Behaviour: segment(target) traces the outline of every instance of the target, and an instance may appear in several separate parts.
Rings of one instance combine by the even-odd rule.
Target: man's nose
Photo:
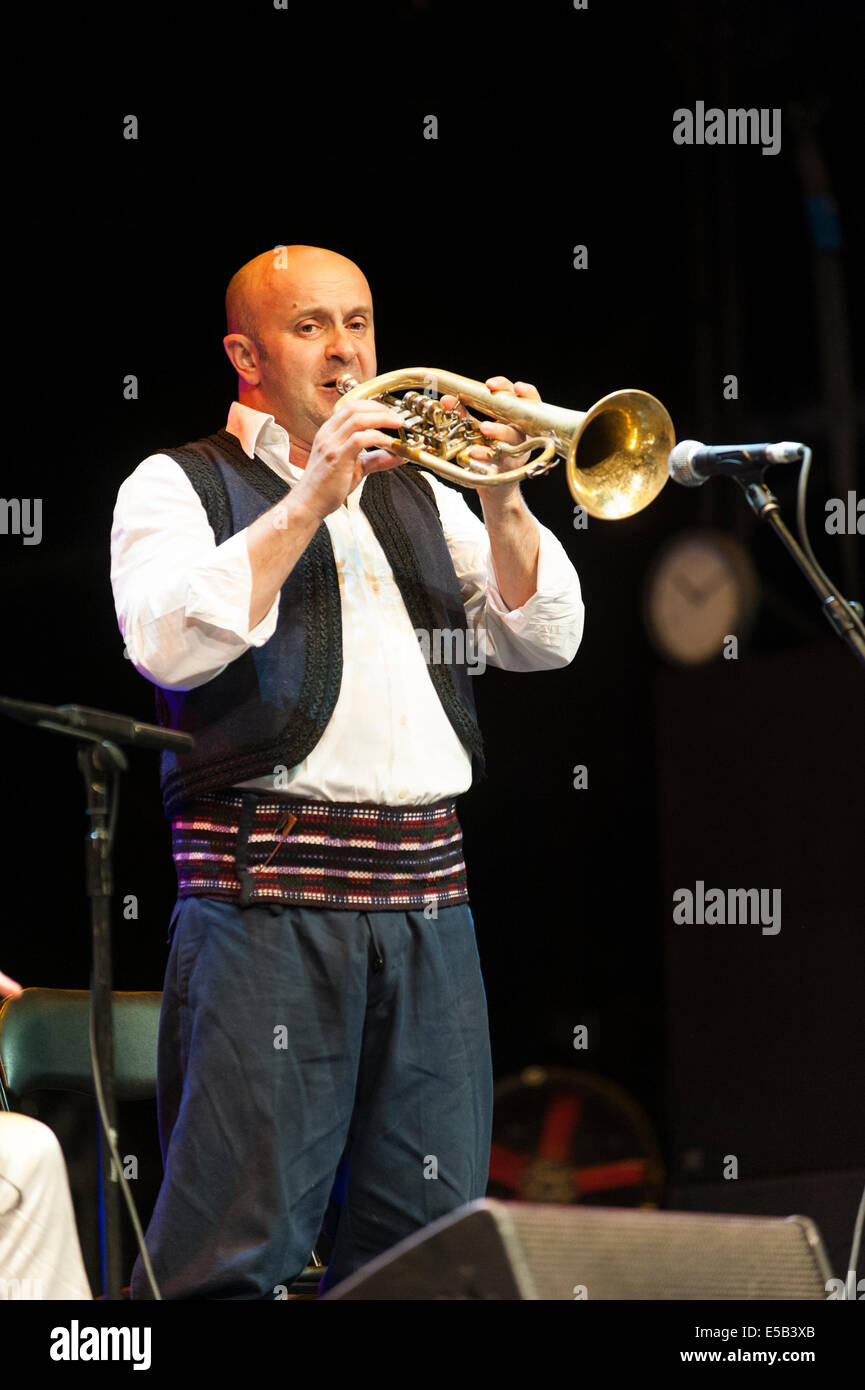
[[[341,331],[334,334],[327,346],[327,355],[337,357],[346,362],[350,361],[355,356],[355,344],[351,336],[346,331]]]

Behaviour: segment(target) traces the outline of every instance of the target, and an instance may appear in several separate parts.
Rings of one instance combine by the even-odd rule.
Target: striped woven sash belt
[[[452,905],[468,901],[461,829],[453,800],[411,808],[273,798],[239,790],[203,794],[187,802],[172,823],[173,854],[178,878],[178,897],[207,896],[247,904],[266,901],[337,908],[395,910]]]

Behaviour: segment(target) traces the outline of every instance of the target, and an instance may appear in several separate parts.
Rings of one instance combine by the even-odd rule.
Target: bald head
[[[241,403],[270,414],[289,431],[294,443],[310,444],[318,427],[331,416],[338,395],[332,382],[347,373],[361,381],[370,379],[376,372],[371,288],[359,267],[347,257],[325,248],[295,244],[265,251],[240,267],[227,286],[225,349],[238,375],[238,395]]]
[[[260,326],[264,318],[296,283],[310,277],[319,278],[333,272],[352,270],[363,280],[369,295],[369,286],[356,264],[340,254],[323,248],[297,244],[265,251],[246,263],[234,274],[227,287],[225,299],[227,334],[244,334],[255,343],[262,361],[267,361],[267,351],[262,341]]]

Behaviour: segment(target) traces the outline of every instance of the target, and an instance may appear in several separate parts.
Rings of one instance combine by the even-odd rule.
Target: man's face
[[[265,408],[296,438],[310,445],[318,429],[332,414],[335,403],[340,399],[334,380],[347,373],[364,382],[377,375],[371,294],[365,278],[352,263],[333,257],[315,257],[305,262],[271,270],[257,313],[258,336],[268,356],[260,364],[260,408]]]

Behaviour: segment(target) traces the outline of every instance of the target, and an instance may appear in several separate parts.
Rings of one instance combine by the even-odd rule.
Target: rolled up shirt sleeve
[[[262,646],[274,634],[279,611],[279,594],[265,617],[251,630],[248,625],[252,578],[245,528],[218,545],[202,503],[182,469],[169,456],[156,454],[144,460],[119,487],[111,534],[111,580],[118,622],[130,661],[143,676],[165,689],[193,689],[213,678],[251,647]]]
[[[425,471],[436,497],[444,531],[460,585],[468,626],[474,633],[477,646],[491,665],[514,671],[555,669],[571,663],[583,638],[584,608],[578,574],[558,538],[534,518],[540,534],[536,592],[519,608],[508,609],[498,588],[488,534],[485,525],[470,509],[461,493]]]

